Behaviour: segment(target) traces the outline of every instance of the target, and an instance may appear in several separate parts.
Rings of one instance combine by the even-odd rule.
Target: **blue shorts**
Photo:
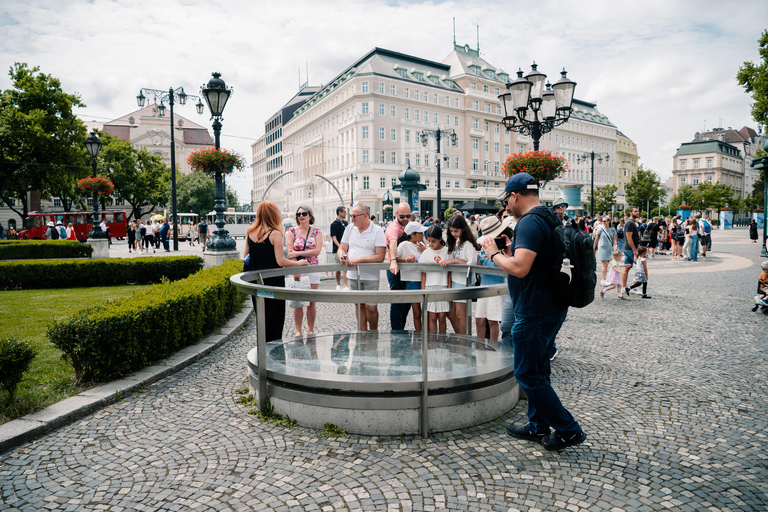
[[[629,265],[630,269],[633,266],[634,262],[634,252],[630,249],[624,249],[624,260],[623,264],[625,265]]]
[[[421,282],[419,281],[402,281],[404,282],[406,286],[405,290],[420,290],[421,288]]]

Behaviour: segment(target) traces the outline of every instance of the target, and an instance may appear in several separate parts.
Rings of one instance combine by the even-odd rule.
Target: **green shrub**
[[[60,258],[89,258],[93,252],[93,248],[88,244],[84,244],[78,241],[66,240],[47,241],[33,240],[2,240],[0,243],[0,260],[18,260],[37,259]]]
[[[185,278],[201,269],[204,262],[199,256],[174,256],[170,257],[151,257],[70,260],[45,260],[6,262],[0,262],[0,290],[33,289],[48,289],[159,283],[164,278],[173,281]]]
[[[219,266],[199,272],[183,280],[156,285],[139,292],[130,297],[109,301],[101,305],[81,310],[64,321],[57,322],[47,330],[47,336],[54,345],[60,348],[73,365],[78,381],[103,381],[138,370],[163,358],[211,333],[241,308],[244,297],[230,281],[230,277],[242,271],[242,260],[230,260]]]
[[[28,344],[13,337],[0,339],[0,386],[8,392],[10,401],[13,401],[16,389],[35,356],[35,350]]]

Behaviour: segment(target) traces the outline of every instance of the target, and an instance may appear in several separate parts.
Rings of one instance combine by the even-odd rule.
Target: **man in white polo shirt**
[[[350,216],[353,223],[345,229],[338,252],[340,263],[353,267],[360,263],[380,263],[384,261],[386,250],[386,243],[384,233],[380,227],[370,221],[368,206],[357,204],[351,209]],[[380,270],[361,270],[360,275],[360,284],[358,289],[358,278],[356,270],[350,270],[348,274],[350,289],[378,290]],[[376,305],[361,304],[359,324],[362,331],[369,330],[377,330],[379,317]]]

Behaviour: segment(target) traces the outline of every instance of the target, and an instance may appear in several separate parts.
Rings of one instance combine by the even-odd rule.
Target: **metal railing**
[[[506,283],[488,286],[474,286],[474,274],[488,274],[506,277],[507,273],[496,267],[473,265],[454,264],[443,267],[435,264],[405,263],[399,264],[400,269],[419,270],[426,272],[461,272],[466,278],[467,288],[449,288],[437,290],[319,290],[276,287],[262,284],[266,278],[318,272],[356,271],[359,289],[360,272],[367,270],[389,270],[389,263],[365,263],[351,267],[339,264],[330,264],[251,271],[234,275],[230,279],[240,292],[254,297],[257,332],[258,392],[259,409],[264,411],[267,399],[267,361],[264,299],[356,304],[357,314],[356,322],[359,329],[360,304],[399,303],[420,303],[423,317],[421,348],[422,392],[420,410],[420,436],[428,437],[428,361],[426,317],[428,303],[443,301],[467,301],[466,321],[467,335],[471,334],[471,299],[505,295],[508,291]]]

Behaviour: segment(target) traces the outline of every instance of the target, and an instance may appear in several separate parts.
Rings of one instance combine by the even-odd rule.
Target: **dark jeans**
[[[170,250],[169,245],[169,239],[167,236],[162,238],[162,243],[165,250],[168,251]]]
[[[407,303],[398,304],[392,303],[390,309],[390,318],[391,330],[404,330],[408,314],[410,310],[411,304]],[[393,274],[387,269],[387,277],[390,289],[391,290],[406,290],[406,284],[400,280],[400,274]]]
[[[551,428],[561,432],[573,432],[580,431],[580,426],[569,412],[565,408],[550,383],[550,358],[555,354],[555,339],[567,315],[567,309],[559,313],[547,316],[527,317],[517,316],[512,329],[514,349],[515,376],[528,397],[528,416],[531,426],[538,432],[546,432]]]

